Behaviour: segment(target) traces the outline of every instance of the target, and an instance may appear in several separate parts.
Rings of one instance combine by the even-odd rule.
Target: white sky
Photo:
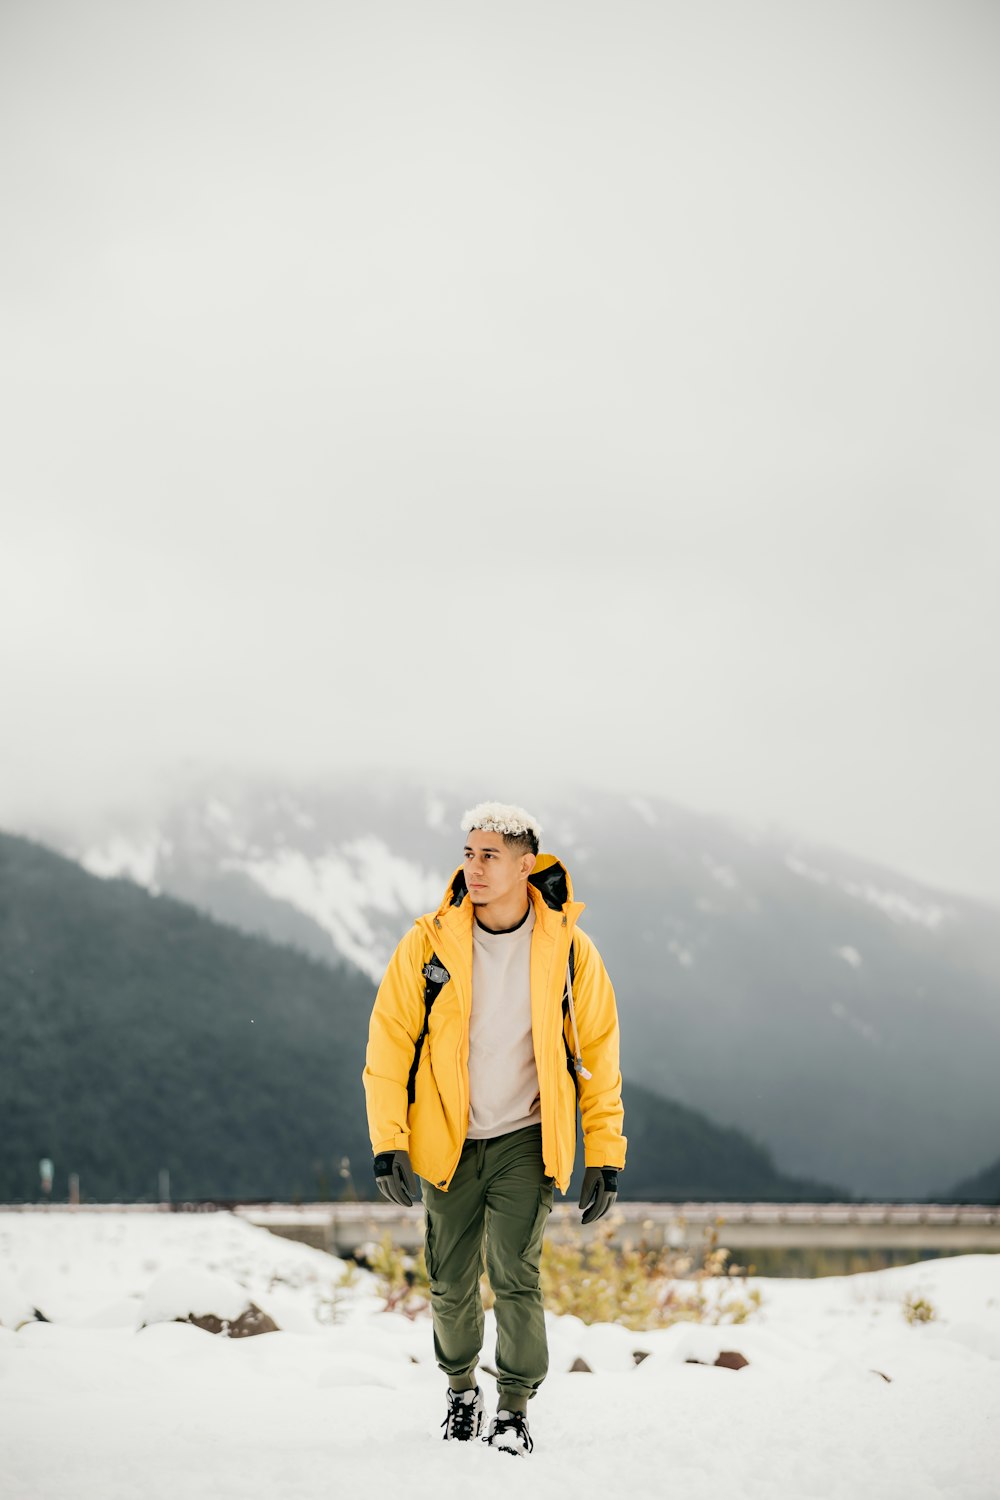
[[[787,826],[942,885],[1000,900],[997,679],[1000,437],[1000,7],[988,2],[573,3],[52,3],[6,0],[0,12],[0,399],[0,820],[102,802],[184,756],[298,772],[377,764],[468,777],[513,797],[530,768]]]

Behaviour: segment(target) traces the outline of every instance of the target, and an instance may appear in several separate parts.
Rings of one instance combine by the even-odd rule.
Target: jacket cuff
[[[584,1161],[585,1167],[607,1167],[620,1171],[624,1171],[624,1160],[607,1160],[607,1153],[599,1147],[593,1148],[585,1148]]]
[[[395,1150],[409,1150],[409,1134],[397,1134],[379,1141],[373,1148],[373,1155],[378,1155],[383,1152]]]

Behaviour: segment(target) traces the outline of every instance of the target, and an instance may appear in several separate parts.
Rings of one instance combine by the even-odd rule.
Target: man
[[[580,1201],[585,1225],[605,1214],[617,1196],[617,1172],[625,1166],[618,1023],[615,994],[597,949],[576,924],[585,904],[574,900],[569,873],[557,858],[539,851],[540,825],[520,807],[487,801],[464,815],[465,852],[437,911],[419,917],[394,952],[374,1002],[363,1077],[376,1180],[382,1195],[407,1207],[416,1195],[415,1174],[421,1178],[436,1360],[449,1381],[444,1439],[467,1440],[480,1436],[486,1417],[475,1373],[485,1330],[479,1283],[484,1261],[495,1297],[498,1410],[483,1441],[516,1455],[533,1448],[525,1410],[547,1374],[548,1357],[539,1273],[542,1241],[556,1186],[568,1192],[576,1148],[576,1107],[579,1100],[585,1147],[585,1171]]]

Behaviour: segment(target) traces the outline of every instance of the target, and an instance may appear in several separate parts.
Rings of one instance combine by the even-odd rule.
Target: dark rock
[[[635,1364],[638,1365],[642,1363],[646,1358],[650,1357],[651,1351],[639,1350],[632,1350],[632,1356]]]
[[[712,1362],[713,1366],[738,1370],[749,1364],[749,1360],[737,1351],[721,1351],[716,1359]],[[684,1362],[705,1365],[709,1363],[689,1356]]]
[[[574,1361],[570,1368],[570,1372],[581,1372],[592,1373],[592,1369],[589,1365],[583,1358],[578,1356]]]
[[[233,1338],[251,1336],[280,1330],[271,1317],[262,1311],[255,1303],[251,1302],[238,1318],[231,1322],[212,1314],[198,1315],[189,1314],[186,1318],[178,1318],[173,1321],[189,1323],[211,1333]]]

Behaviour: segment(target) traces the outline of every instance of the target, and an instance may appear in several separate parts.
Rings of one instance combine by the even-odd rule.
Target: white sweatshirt
[[[508,1133],[541,1120],[539,1089],[531,1030],[530,951],[535,915],[533,904],[521,925],[511,932],[491,933],[473,921],[473,966],[469,1061],[470,1102],[468,1138],[479,1139]]]

